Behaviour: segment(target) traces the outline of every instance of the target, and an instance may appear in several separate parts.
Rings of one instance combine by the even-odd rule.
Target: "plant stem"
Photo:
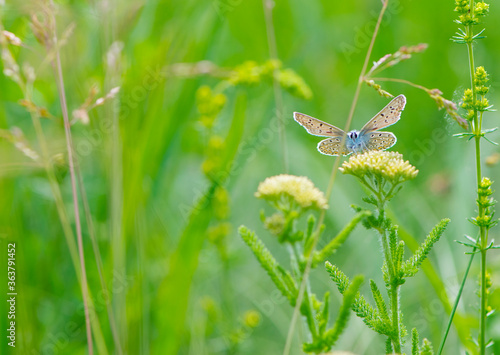
[[[282,92],[279,84],[276,78],[279,70],[275,67],[273,74],[273,88],[276,110],[276,114],[278,118],[279,126],[279,132],[283,161],[284,172],[288,174],[288,155],[286,147],[286,143],[285,124],[283,115],[284,108]],[[267,37],[269,48],[270,58],[273,60],[278,60],[275,31],[273,23],[272,10],[275,4],[273,0],[263,0],[263,5],[265,18]]]
[[[399,316],[399,286],[392,284],[391,287],[391,310],[393,327],[394,333],[394,337],[392,340],[394,353],[399,354],[401,353],[401,334]]]
[[[465,285],[466,280],[475,255],[476,248],[473,248],[469,262],[461,283],[452,311],[451,311],[449,319],[445,333],[440,345],[439,351],[438,351],[437,355],[441,355],[444,348],[445,343],[457,308]]]
[[[479,240],[481,256],[481,264],[480,277],[481,281],[480,300],[480,329],[478,342],[479,346],[479,354],[484,355],[486,351],[486,293],[486,268],[487,236],[486,229],[483,225],[480,229],[480,238]],[[473,50],[473,42],[467,42],[472,95],[474,107],[473,125],[472,129],[474,134],[475,142],[476,175],[477,183],[477,187],[479,187],[482,176],[481,165],[480,142],[481,137],[480,134],[482,129],[481,122],[478,118],[478,114],[476,105],[477,101],[475,83],[475,70]],[[468,25],[466,28],[466,33],[471,39],[473,36],[473,25]],[[483,207],[479,204],[478,213],[479,217],[482,218],[486,215]],[[472,17],[474,17],[474,0],[471,0],[469,5]],[[478,199],[479,197],[479,189],[478,191]]]
[[[75,159],[73,156],[73,149],[71,133],[71,128],[68,113],[60,56],[55,25],[56,21],[53,11],[51,13],[54,26],[53,41],[55,56],[53,63],[58,89],[66,136],[66,141],[68,156],[73,202],[75,223],[80,261],[81,277],[81,284],[84,307],[86,330],[87,342],[89,355],[93,355],[92,332],[90,321],[90,315],[88,303],[88,285],[85,266],[85,261],[79,207],[75,169]],[[52,8],[54,5],[51,0]]]
[[[390,285],[389,295],[390,299],[392,320],[393,334],[392,341],[393,347],[393,351],[397,354],[401,353],[401,333],[399,317],[400,310],[399,309],[399,286],[396,282],[396,272],[394,268],[393,259],[391,255],[390,244],[388,239],[387,230],[382,227],[379,230],[383,252],[389,275]],[[378,205],[379,219],[383,224],[383,220],[385,217],[385,200],[383,196],[382,186],[380,186],[379,193],[376,195],[378,199]]]

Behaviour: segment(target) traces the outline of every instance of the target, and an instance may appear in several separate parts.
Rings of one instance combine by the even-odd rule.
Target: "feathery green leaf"
[[[413,276],[417,273],[420,266],[425,259],[435,243],[439,240],[450,220],[447,218],[440,221],[433,229],[421,245],[415,252],[413,256],[407,261],[402,265],[402,270],[404,277],[409,277]]]
[[[264,244],[254,233],[244,226],[240,226],[239,233],[243,240],[248,245],[263,268],[268,274],[276,286],[289,301],[292,306],[295,304],[296,299],[296,295],[291,292],[287,287],[285,280],[283,280],[283,273],[278,272],[279,265],[275,258],[272,255],[270,251],[266,248]]]

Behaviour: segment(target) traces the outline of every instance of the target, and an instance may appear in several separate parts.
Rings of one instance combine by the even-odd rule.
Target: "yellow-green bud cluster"
[[[479,2],[475,4],[473,13],[470,11],[469,0],[455,0],[456,6],[454,10],[459,13],[459,19],[456,21],[465,26],[476,25],[480,23],[480,18],[486,15],[489,11],[489,4],[483,2]]]
[[[222,186],[218,186],[214,192],[213,205],[213,209],[215,218],[219,220],[223,220],[228,218],[230,213],[230,208],[229,206],[230,198],[228,190]]]
[[[491,196],[493,192],[491,188],[492,182],[489,178],[483,177],[478,187],[478,196],[477,203],[479,207],[483,210],[483,214],[473,219],[474,224],[488,228],[492,227],[497,222],[492,222],[493,211],[493,207],[496,202]]]
[[[206,160],[202,164],[202,170],[206,176],[210,179],[215,181],[217,178],[217,174],[221,171],[223,162],[223,152],[225,148],[225,144],[224,139],[220,136],[216,135],[212,135],[209,139],[208,144],[206,151]]]
[[[255,310],[249,310],[247,311],[246,311],[243,317],[243,323],[246,327],[253,328],[257,327],[260,323],[261,318],[260,313]]]
[[[209,228],[207,232],[207,240],[215,245],[221,245],[224,241],[226,237],[230,234],[231,228],[231,224],[228,222],[223,222]]]
[[[473,110],[474,106],[473,94],[472,89],[468,88],[464,90],[464,95],[463,95],[461,107],[468,110]]]
[[[455,2],[456,6],[454,10],[459,13],[461,14],[468,13],[469,11],[469,0],[456,0]]]
[[[483,96],[488,93],[490,87],[485,85],[489,80],[489,76],[488,74],[482,66],[480,66],[476,68],[475,78],[474,83],[476,91],[478,94]]]
[[[212,127],[216,117],[220,112],[226,103],[227,98],[224,94],[220,93],[216,93],[208,86],[201,86],[196,93],[196,102],[198,111],[201,115],[199,120],[201,124],[205,127],[209,129]]]
[[[244,63],[234,68],[234,69],[229,80],[232,84],[236,85],[240,84],[249,85],[257,84],[261,81],[262,73],[262,67],[258,65],[255,61],[245,61]]]
[[[485,16],[489,11],[489,4],[488,4],[484,2],[480,2],[476,3],[474,10],[475,15],[478,16]]]
[[[257,84],[264,80],[271,81],[275,79],[283,89],[295,96],[305,99],[312,99],[312,91],[302,78],[296,72],[291,69],[282,69],[282,63],[278,60],[270,60],[261,65],[254,61],[247,61],[235,68],[230,75],[229,82],[234,85],[242,84],[245,85],[252,85]]]
[[[285,224],[286,222],[285,218],[283,214],[278,212],[269,217],[267,217],[264,221],[264,225],[267,230],[272,234],[276,236],[281,236],[285,228]]]

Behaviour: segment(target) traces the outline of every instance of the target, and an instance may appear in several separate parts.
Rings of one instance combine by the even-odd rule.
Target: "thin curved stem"
[[[441,342],[439,350],[437,354],[437,355],[441,355],[443,351],[446,340],[455,314],[466,282],[471,265],[475,255],[475,253],[477,249],[473,248],[469,262],[463,278],[452,310],[450,314],[450,315],[445,333]]]
[[[276,112],[275,112],[278,118],[279,126],[279,132],[283,161],[283,165],[285,173],[288,173],[288,155],[286,147],[286,141],[285,124],[283,115],[284,108],[282,92],[279,84],[276,78],[279,70],[275,67],[273,75],[273,89],[275,102]],[[272,9],[274,6],[274,0],[263,0],[263,4],[265,19],[268,44],[269,48],[270,58],[274,60],[278,59],[276,39],[272,16]]]
[[[75,168],[75,158],[73,155],[73,148],[71,132],[71,127],[69,119],[62,70],[62,68],[55,27],[56,20],[52,11],[51,13],[54,26],[53,40],[55,55],[53,64],[59,95],[61,108],[63,116],[70,173],[75,223],[80,264],[82,296],[83,298],[85,318],[87,342],[89,355],[93,355],[92,331],[90,321],[90,312],[88,304],[88,299],[89,295],[85,264],[85,260],[83,246],[82,230],[81,225]],[[53,6],[52,0],[51,5]]]

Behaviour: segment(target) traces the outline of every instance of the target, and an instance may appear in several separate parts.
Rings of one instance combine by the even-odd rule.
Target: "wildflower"
[[[229,235],[229,234],[231,230],[231,224],[227,222],[223,222],[215,226],[210,227],[207,232],[207,239],[212,243],[215,245],[219,245],[222,244],[227,235]]]
[[[489,11],[489,4],[488,4],[484,2],[479,2],[475,4],[474,12],[476,16],[485,16]]]
[[[460,13],[463,14],[469,12],[469,1],[467,0],[456,0],[455,2],[456,4],[455,11]]]
[[[418,175],[418,170],[407,161],[403,161],[403,156],[399,153],[395,152],[379,151],[368,151],[368,152],[350,157],[349,161],[344,162],[340,169],[343,174],[349,174],[357,177],[372,190],[376,188],[382,190],[386,182],[390,183],[393,187],[408,180],[414,179]]]
[[[469,109],[468,110],[473,108],[473,94],[471,89],[467,88],[466,90],[465,88],[464,94],[462,100],[462,105],[461,103],[462,108],[467,109]]]
[[[485,85],[487,81],[489,81],[488,75],[483,66],[480,66],[476,68],[475,79],[475,85],[477,86],[481,86]]]
[[[244,313],[243,320],[244,325],[250,328],[254,328],[258,326],[260,322],[260,317],[261,319],[259,312],[258,312],[254,310],[249,310]]]
[[[303,209],[311,208],[320,209],[327,209],[328,207],[326,199],[323,193],[318,189],[314,185],[307,177],[283,174],[267,178],[263,182],[259,184],[258,190],[254,196],[265,199],[282,211],[290,212],[296,204]]]
[[[280,85],[282,87],[291,94],[300,98],[306,99],[307,100],[311,99],[313,95],[311,90],[302,77],[301,77],[294,71],[290,69],[285,69],[279,71],[276,78]]]
[[[16,46],[20,46],[22,45],[22,41],[14,34],[11,32],[4,30],[3,33],[3,35],[9,44]]]
[[[229,80],[233,85],[242,84],[251,85],[259,83],[261,79],[262,70],[255,61],[245,61],[244,63],[236,67],[235,68]]]
[[[10,142],[20,151],[26,156],[31,159],[35,161],[39,161],[40,156],[36,151],[32,149],[24,135],[24,134],[20,128],[14,126],[10,130],[6,130],[0,129],[0,138],[5,139]]]
[[[265,228],[272,234],[278,236],[282,235],[283,231],[284,231],[286,222],[285,218],[282,213],[276,213],[269,217],[266,217],[264,221]]]

